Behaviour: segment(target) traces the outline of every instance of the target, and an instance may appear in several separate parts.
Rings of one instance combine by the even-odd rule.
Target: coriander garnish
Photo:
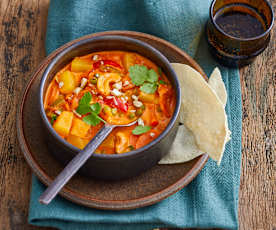
[[[148,70],[146,66],[140,65],[134,65],[129,68],[129,70],[130,76],[133,84],[139,86],[143,84],[147,78],[148,72]]]
[[[138,135],[148,132],[151,128],[151,126],[145,126],[139,125],[135,127],[136,128],[132,130],[132,134],[137,135]]]
[[[144,92],[144,93],[151,94],[155,93],[155,92],[157,88],[157,84],[149,83],[144,83],[140,88],[140,90]]]
[[[162,70],[159,66],[158,68],[158,72],[161,77],[162,75]]]
[[[99,114],[101,110],[101,106],[99,103],[95,103],[91,105],[90,106],[90,102],[92,98],[92,96],[90,92],[86,92],[88,93],[85,93],[81,99],[80,98],[79,104],[76,110],[77,113],[81,115],[89,114],[83,118],[83,121],[88,124],[94,126],[95,126],[101,122],[101,121],[105,123],[105,121],[99,116],[97,115]]]
[[[132,83],[138,86],[142,86],[140,88],[140,90],[148,94],[152,94],[157,90],[158,74],[152,69],[149,70],[146,66],[142,65],[134,65],[129,68],[130,77],[132,81]]]
[[[154,83],[158,81],[158,74],[152,69],[151,68],[148,72],[148,76],[146,80],[149,82]]]
[[[53,126],[54,121],[57,119],[57,115],[52,115],[51,120],[52,121],[50,121]]]
[[[159,84],[166,85],[167,83],[165,81],[161,80],[160,79]]]
[[[135,149],[134,146],[131,145],[127,147],[130,149],[128,150],[133,151]]]

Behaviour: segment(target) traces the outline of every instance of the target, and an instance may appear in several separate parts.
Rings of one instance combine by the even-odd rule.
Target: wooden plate
[[[70,181],[63,189],[60,194],[67,199],[84,206],[100,209],[118,210],[138,208],[156,203],[178,191],[188,184],[200,171],[209,157],[205,154],[187,163],[172,165],[158,165],[147,171],[141,175],[132,179],[115,182],[109,182],[96,180],[78,175],[74,176]],[[47,57],[39,66],[32,76],[24,92],[18,112],[17,117],[17,127],[20,146],[26,160],[36,175],[44,184],[49,185],[62,169],[62,166],[53,158],[44,141],[37,103],[38,97],[38,89],[42,73],[49,62],[66,47],[75,42],[73,41],[59,48]],[[132,37],[149,43],[160,51],[172,62],[184,63],[190,65],[198,71],[207,79],[205,74],[196,62],[184,52],[175,46],[168,42],[159,38],[146,34],[136,32],[122,31],[111,31],[92,34],[79,39],[103,35],[120,35]]]

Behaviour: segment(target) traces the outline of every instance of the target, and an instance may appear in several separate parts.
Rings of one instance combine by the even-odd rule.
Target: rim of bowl
[[[73,152],[78,152],[82,150],[74,146],[59,136],[50,123],[46,115],[44,108],[43,97],[44,91],[43,91],[46,81],[48,77],[49,73],[56,63],[59,60],[66,54],[82,45],[96,41],[101,40],[108,40],[113,39],[138,45],[146,49],[152,53],[160,59],[164,64],[168,72],[175,84],[174,88],[176,97],[176,102],[175,109],[170,121],[163,132],[155,139],[148,144],[138,149],[128,152],[121,154],[94,154],[91,156],[100,159],[119,159],[129,157],[133,157],[143,153],[146,150],[150,148],[161,141],[169,132],[173,127],[178,117],[181,105],[181,90],[179,81],[176,74],[167,58],[159,51],[155,48],[148,44],[142,41],[132,38],[126,36],[114,35],[104,35],[96,37],[88,38],[78,41],[67,47],[63,50],[49,63],[47,67],[43,73],[39,88],[39,107],[41,117],[47,128],[57,141],[66,146],[69,150]]]
[[[271,5],[267,0],[263,0],[266,4],[270,11],[271,15],[271,19],[269,28],[267,29],[261,34],[257,36],[249,38],[239,38],[231,35],[227,33],[218,26],[214,19],[213,13],[213,9],[215,4],[218,0],[213,0],[211,4],[209,12],[209,16],[213,25],[214,25],[216,29],[220,31],[221,33],[230,38],[239,41],[251,41],[256,40],[263,37],[270,32],[273,26],[274,22],[274,13]]]

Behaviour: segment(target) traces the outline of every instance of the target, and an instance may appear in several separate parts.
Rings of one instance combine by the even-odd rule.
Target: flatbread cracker
[[[216,67],[213,71],[208,81],[208,83],[210,86],[215,92],[222,103],[224,107],[225,108],[227,101],[227,92],[224,83],[222,79],[221,73],[218,67]],[[227,143],[231,138],[231,132],[227,126]],[[228,122],[227,123],[228,125]]]
[[[191,131],[189,131],[184,125],[180,125],[182,126],[179,126],[177,134],[174,142],[173,143],[169,153],[162,158],[159,162],[159,164],[170,164],[181,163],[189,161],[204,153],[204,152],[200,151],[197,146],[195,140],[194,136]]]
[[[220,71],[218,67],[216,67],[213,71],[208,81],[208,83],[210,86],[216,93],[220,100],[224,106],[225,108],[227,101],[227,94],[225,86],[223,81],[221,75]]]
[[[169,154],[164,157],[160,162],[161,164],[170,163],[178,163],[188,161],[205,152],[208,152],[211,158],[220,163],[226,143],[229,139],[228,125],[223,102],[226,103],[225,97],[221,102],[214,89],[213,91],[208,84],[197,71],[187,65],[176,63],[172,65],[178,76],[181,84],[182,92],[182,107],[180,115],[180,122],[184,123],[185,127],[184,128],[178,127],[180,128],[175,141]],[[186,139],[191,140],[194,138],[195,142],[193,145],[191,141],[183,141]],[[190,133],[184,134],[186,128],[190,129]],[[186,154],[186,149],[190,149],[192,154]],[[215,84],[217,80],[214,80],[214,85],[222,85],[220,84]],[[214,79],[219,79],[216,75]],[[221,89],[221,87],[216,87],[216,89]],[[224,97],[223,92],[220,96]],[[197,144],[198,149],[195,148]]]

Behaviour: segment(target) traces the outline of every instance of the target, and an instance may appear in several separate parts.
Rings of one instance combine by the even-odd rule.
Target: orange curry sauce
[[[118,154],[141,148],[159,136],[161,132],[165,129],[171,118],[175,107],[175,94],[171,85],[167,78],[154,63],[139,54],[121,51],[106,51],[93,53],[85,56],[75,58],[67,65],[57,73],[49,85],[44,100],[44,107],[49,120],[58,134],[73,145],[81,149],[90,141],[103,125],[103,121],[98,121],[98,124],[94,126],[86,122],[84,118],[87,114],[80,114],[77,112],[81,98],[87,93],[92,96],[89,105],[97,103],[100,105],[100,111],[97,115],[109,123],[116,124],[126,124],[138,119],[137,123],[130,127],[121,127],[115,128],[112,132],[100,146],[95,153]],[[129,70],[134,66],[150,69],[158,80],[147,82],[156,90],[150,93],[146,90],[141,90],[143,85],[136,85]],[[145,126],[151,128],[147,131],[140,134],[134,134],[132,133],[136,126]]]

